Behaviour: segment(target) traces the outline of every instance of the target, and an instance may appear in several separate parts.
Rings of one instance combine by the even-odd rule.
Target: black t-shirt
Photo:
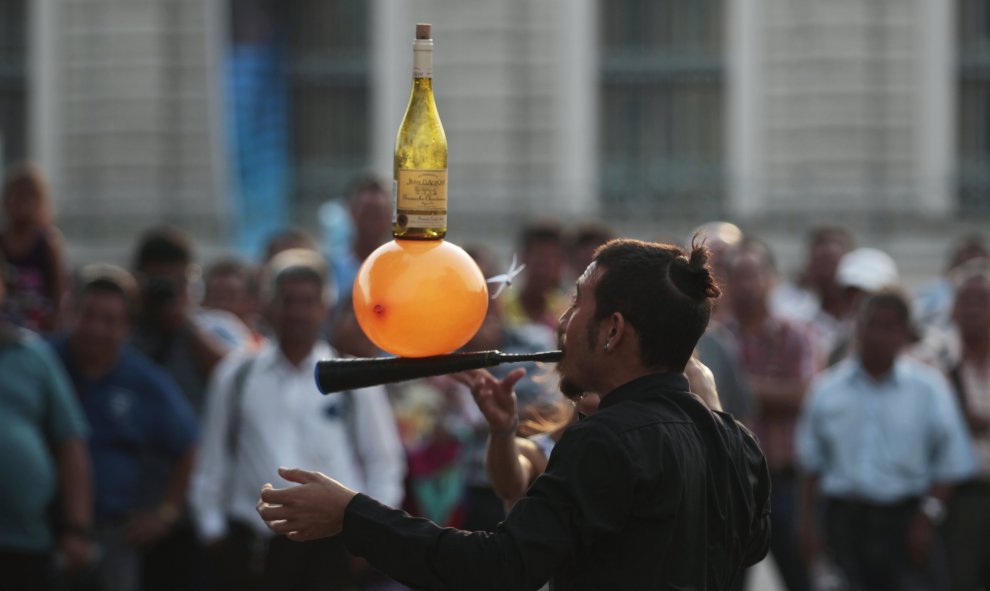
[[[553,589],[727,589],[741,574],[743,568],[764,558],[769,544],[769,477],[765,460],[754,437],[729,415],[712,412],[691,392],[682,374],[656,374],[638,378],[605,395],[597,413],[568,429],[553,450],[545,473],[533,484],[526,497],[518,502],[495,534],[443,528],[383,506],[360,494],[346,508],[343,537],[349,549],[400,581],[420,589],[537,589],[549,579]]]

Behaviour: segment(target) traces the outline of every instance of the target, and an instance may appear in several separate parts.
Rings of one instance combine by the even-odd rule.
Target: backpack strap
[[[239,441],[239,437],[243,420],[243,400],[246,381],[256,357],[250,356],[237,367],[233,375],[228,403],[228,415],[229,421],[227,431],[227,447],[228,455],[231,459],[235,459]]]

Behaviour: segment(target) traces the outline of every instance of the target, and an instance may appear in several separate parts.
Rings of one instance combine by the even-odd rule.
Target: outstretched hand
[[[518,367],[501,380],[496,379],[491,373],[483,369],[471,370],[453,374],[450,376],[469,388],[476,404],[484,416],[492,433],[510,431],[517,422],[517,407],[514,386],[526,373],[525,369]]]
[[[301,485],[277,489],[266,483],[261,491],[261,497],[257,505],[257,512],[275,534],[283,534],[293,541],[307,541],[339,534],[342,530],[343,518],[347,505],[357,493],[321,473],[298,469],[279,468],[281,478]]]

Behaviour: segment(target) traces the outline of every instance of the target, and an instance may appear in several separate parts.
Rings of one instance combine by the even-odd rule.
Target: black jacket
[[[343,535],[348,548],[398,580],[419,589],[512,590],[537,589],[550,578],[553,589],[688,589],[707,590],[728,589],[746,567],[765,557],[769,543],[769,476],[763,455],[753,436],[728,415],[711,412],[689,389],[682,374],[654,374],[624,384],[603,398],[598,412],[568,429],[555,447],[546,470],[494,533],[470,533],[438,526],[384,506],[360,494],[346,508]]]

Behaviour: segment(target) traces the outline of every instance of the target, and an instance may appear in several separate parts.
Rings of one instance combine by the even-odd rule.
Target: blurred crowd
[[[373,177],[355,181],[347,200],[350,241],[330,247],[301,230],[289,227],[270,238],[259,261],[231,255],[200,262],[192,239],[174,227],[148,228],[133,246],[129,268],[100,263],[69,270],[42,171],[25,164],[10,170],[3,185],[0,236],[0,518],[0,564],[15,589],[404,589],[346,552],[335,538],[302,545],[272,536],[254,510],[263,484],[285,485],[278,468],[296,466],[325,472],[347,486],[437,523],[472,530],[493,530],[507,509],[485,472],[486,423],[464,385],[445,376],[320,397],[313,382],[314,362],[324,358],[383,355],[361,330],[348,297],[362,260],[391,237],[391,198]],[[803,268],[794,278],[778,271],[771,247],[726,221],[697,227],[685,240],[707,244],[723,294],[695,354],[711,370],[724,408],[756,433],[767,457],[772,481],[772,559],[788,591],[807,589],[990,589],[990,262],[982,236],[963,236],[951,245],[944,273],[912,293],[903,289],[895,260],[837,226],[816,227],[808,234]],[[514,247],[525,270],[490,306],[484,324],[464,350],[537,351],[555,349],[557,319],[570,302],[570,286],[613,232],[596,222],[574,227],[546,219],[524,226]],[[552,367],[531,363],[517,389],[521,423],[539,447],[574,407],[559,394]],[[487,278],[506,271],[494,250],[483,244],[465,244]]]

